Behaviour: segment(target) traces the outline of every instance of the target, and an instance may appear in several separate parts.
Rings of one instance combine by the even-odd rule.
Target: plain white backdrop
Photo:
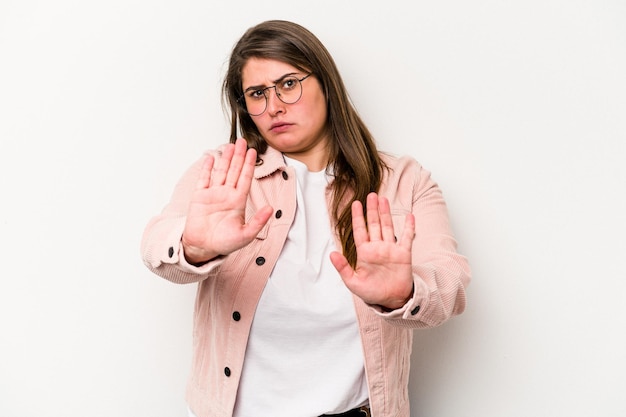
[[[313,2],[148,0],[72,1],[0,0],[0,417],[185,417],[184,389],[189,367],[194,286],[177,286],[150,274],[139,259],[139,241],[146,222],[164,206],[179,176],[203,151],[227,140],[228,125],[220,106],[220,83],[230,48],[247,27],[266,19],[281,18],[299,22],[317,34],[334,56],[357,107],[384,150],[414,156],[431,171],[444,191],[461,251],[469,257],[474,273],[467,312],[437,329],[416,331],[410,387],[413,417],[626,416],[623,392],[626,387],[626,312],[622,304],[626,289],[626,3],[620,0],[433,1],[317,1]]]

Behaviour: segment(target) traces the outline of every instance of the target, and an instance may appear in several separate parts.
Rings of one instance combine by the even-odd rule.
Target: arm
[[[260,209],[247,224],[245,218],[246,201],[250,190],[256,157],[256,152],[252,149],[248,150],[244,139],[240,139],[234,144],[225,145],[217,159],[210,154],[191,167],[179,182],[170,201],[161,214],[150,221],[143,235],[141,249],[144,262],[150,270],[174,282],[181,283],[196,282],[206,278],[211,270],[221,262],[222,257],[247,245],[258,233],[270,217],[272,210],[269,206]]]
[[[367,226],[359,202],[353,205],[354,236],[357,247],[357,265],[353,270],[341,254],[334,253],[331,259],[349,289],[390,322],[405,327],[433,327],[443,323],[453,315],[462,313],[465,306],[465,288],[470,282],[470,273],[467,260],[456,252],[456,242],[450,230],[446,205],[440,189],[427,172],[414,161],[405,159],[402,166],[394,166],[387,185],[383,191],[385,198],[374,194],[368,197],[366,214]],[[396,213],[400,211],[406,213],[403,229],[401,220],[395,222],[395,231],[391,210]],[[387,200],[391,200],[391,209]]]

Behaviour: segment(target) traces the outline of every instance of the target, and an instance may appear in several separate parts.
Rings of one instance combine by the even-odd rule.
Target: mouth
[[[290,123],[280,122],[276,122],[278,123],[275,123],[270,126],[270,131],[275,132],[282,132],[288,129],[291,125]]]

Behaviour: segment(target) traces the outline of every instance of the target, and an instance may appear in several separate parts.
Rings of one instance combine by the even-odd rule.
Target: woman
[[[442,193],[429,174],[412,157],[397,158],[378,152],[372,137],[351,104],[333,59],[317,38],[305,28],[287,21],[267,21],[249,29],[234,47],[224,82],[224,95],[233,116],[230,143],[203,156],[181,179],[168,206],[147,225],[142,242],[143,261],[153,272],[176,283],[198,283],[194,322],[193,365],[186,395],[192,417],[231,416],[246,417],[269,416],[371,415],[376,417],[409,416],[408,383],[413,329],[437,326],[463,311],[470,274],[466,259],[457,253]]]

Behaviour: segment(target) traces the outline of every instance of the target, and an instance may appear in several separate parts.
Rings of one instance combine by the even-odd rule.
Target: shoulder
[[[384,176],[389,179],[390,178],[412,176],[418,176],[424,173],[429,173],[424,168],[414,157],[407,155],[396,155],[385,152],[379,152],[380,157],[386,168]]]
[[[421,163],[411,156],[406,155],[398,156],[381,152],[380,155],[382,160],[386,166],[383,176],[383,182],[381,186],[381,192],[389,197],[394,196],[401,198],[407,197],[415,198],[428,190],[438,187],[437,183],[431,178],[431,172],[424,168]]]
[[[202,157],[210,156],[217,157],[221,156],[224,150],[224,148],[229,144],[227,143],[221,143],[223,144],[219,144],[216,148],[207,149],[206,148],[202,154]]]

